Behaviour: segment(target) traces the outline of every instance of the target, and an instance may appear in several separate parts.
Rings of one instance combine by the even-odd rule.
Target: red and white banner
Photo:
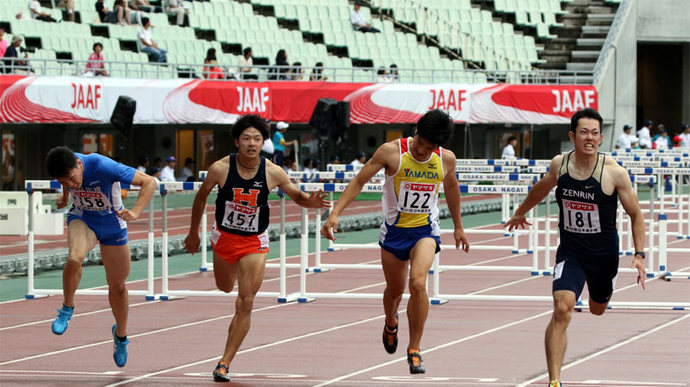
[[[108,122],[119,95],[126,95],[136,100],[137,106],[134,124],[171,123],[232,123],[241,115],[252,113],[274,121],[308,122],[319,97],[351,102],[351,123],[414,123],[427,111],[437,108],[448,111],[457,122],[480,123],[530,123],[535,124],[568,123],[570,115],[585,107],[597,108],[597,90],[592,86],[556,85],[462,84],[339,83],[323,82],[241,82],[175,79],[163,80],[149,80],[100,77],[33,77],[2,75],[0,79],[0,123],[33,123]]]

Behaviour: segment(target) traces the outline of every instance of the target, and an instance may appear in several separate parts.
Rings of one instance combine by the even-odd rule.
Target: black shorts
[[[556,260],[556,265],[554,269],[554,279],[552,289],[554,292],[558,290],[568,290],[572,291],[576,294],[576,298],[579,299],[586,281],[588,287],[589,297],[592,301],[603,304],[609,301],[615,288],[618,271],[619,257],[617,253],[609,256],[587,257],[569,252],[565,252],[560,248]]]

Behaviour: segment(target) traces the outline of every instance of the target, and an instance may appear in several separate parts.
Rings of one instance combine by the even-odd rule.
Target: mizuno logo
[[[262,182],[256,181],[254,183],[253,181],[253,186],[256,187],[261,187],[263,186]]]

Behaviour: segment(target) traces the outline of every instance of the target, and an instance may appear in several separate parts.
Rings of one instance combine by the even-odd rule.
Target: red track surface
[[[438,306],[432,306],[422,342],[422,352],[428,374],[409,376],[403,352],[408,342],[404,300],[400,309],[400,347],[395,355],[388,355],[381,347],[383,316],[380,300],[331,299],[321,298],[307,304],[279,304],[268,298],[256,298],[250,331],[230,369],[236,386],[312,386],[327,383],[338,386],[433,386],[485,386],[546,385],[543,333],[551,314],[551,303],[454,301]],[[165,302],[147,302],[132,296],[128,332],[131,340],[128,365],[121,370],[113,364],[110,331],[113,319],[105,296],[77,296],[77,312],[64,336],[53,336],[49,326],[63,297],[0,303],[0,385],[215,385],[209,375],[222,352],[234,306],[234,297],[188,297]],[[690,315],[688,311],[652,310],[609,310],[601,317],[584,312],[574,314],[568,333],[569,343],[562,375],[565,386],[689,386],[690,378]],[[550,295],[551,279],[519,272],[483,272],[447,271],[441,274],[441,294],[473,294]],[[307,291],[330,292],[381,293],[384,287],[381,270],[338,270],[308,275]],[[690,281],[649,279],[647,291],[639,288],[632,273],[621,273],[613,301],[667,301],[690,302]],[[442,252],[441,264],[530,265],[532,256],[476,250],[468,253]],[[213,273],[191,273],[170,280],[170,289],[214,290]],[[349,250],[324,254],[323,261],[334,263],[378,262],[378,251]],[[690,254],[669,254],[669,267],[674,270],[690,270]],[[277,270],[268,269],[262,291],[278,291]],[[472,244],[510,244],[503,238],[471,235]],[[290,270],[288,293],[299,290],[297,270]],[[690,241],[668,238],[669,247],[690,248]],[[132,289],[144,288],[145,282],[130,283]],[[620,267],[628,267],[631,259],[623,256]]]

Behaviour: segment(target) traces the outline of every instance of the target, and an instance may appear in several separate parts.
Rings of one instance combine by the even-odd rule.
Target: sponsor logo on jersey
[[[405,177],[407,178],[412,177],[417,178],[436,179],[440,178],[438,172],[434,171],[426,171],[412,170],[408,168],[404,168]]]

